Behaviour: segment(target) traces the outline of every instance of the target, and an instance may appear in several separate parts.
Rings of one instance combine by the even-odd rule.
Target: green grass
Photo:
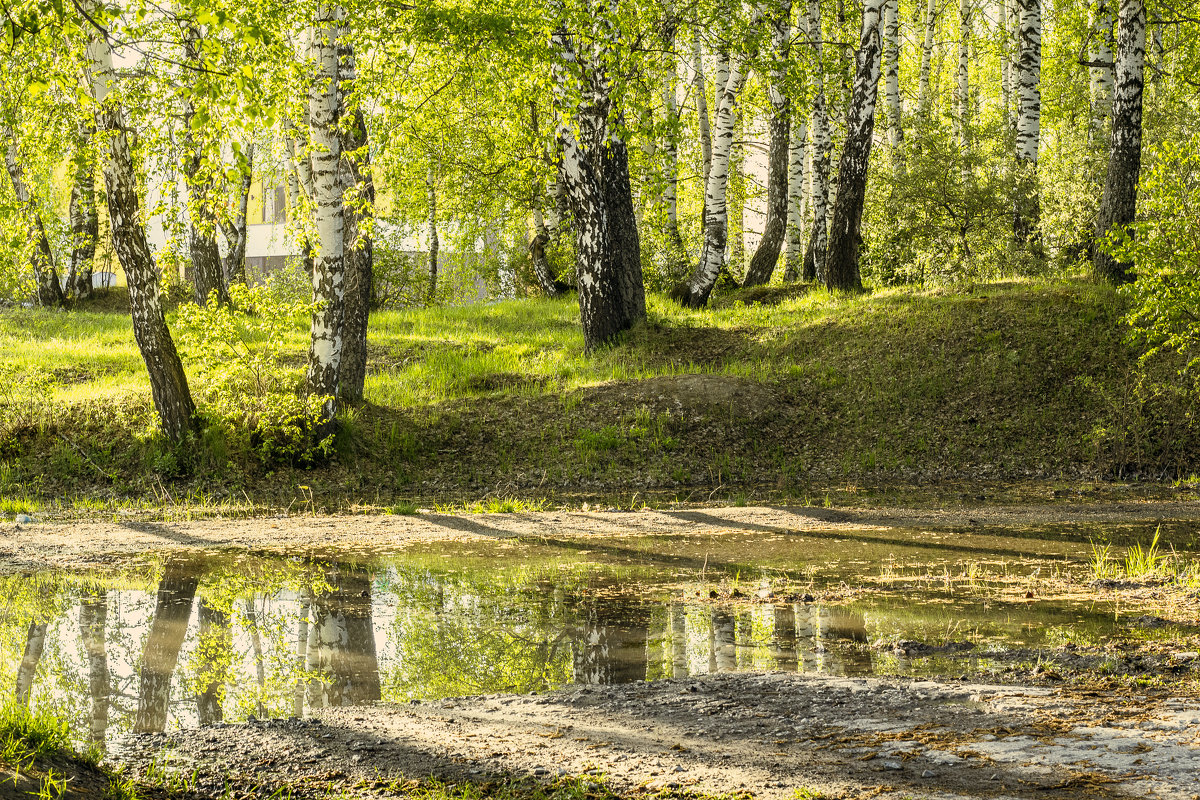
[[[499,496],[530,505],[635,497],[643,502],[790,499],[852,493],[860,487],[926,486],[940,483],[1097,480],[1127,474],[1187,474],[1199,466],[1169,421],[1180,418],[1170,407],[1150,408],[1132,393],[1129,377],[1137,356],[1123,340],[1118,297],[1108,288],[1070,280],[1001,282],[954,289],[887,289],[855,297],[837,297],[817,288],[767,305],[741,302],[755,293],[727,294],[714,309],[686,310],[657,295],[648,298],[649,320],[608,350],[584,354],[575,300],[511,300],[488,305],[379,312],[371,317],[367,405],[348,414],[332,461],[307,472],[282,463],[261,463],[239,437],[211,422],[198,441],[176,450],[157,437],[147,383],[125,313],[0,311],[0,376],[0,496],[21,497],[61,510],[161,508],[173,514],[236,514],[291,507],[310,511],[443,504],[490,508]],[[282,338],[281,363],[300,381],[308,340],[306,322],[298,318]],[[203,382],[184,352],[194,392],[211,419]]]

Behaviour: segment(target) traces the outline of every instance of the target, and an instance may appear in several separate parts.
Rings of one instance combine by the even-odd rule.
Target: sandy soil
[[[88,522],[0,524],[0,570],[9,572],[46,567],[78,567],[104,563],[105,557],[181,549],[237,548],[290,553],[336,549],[344,553],[393,550],[417,543],[470,540],[475,538],[570,537],[747,532],[824,531],[872,528],[946,528],[1067,524],[1129,524],[1200,518],[1200,502],[1131,501],[1111,503],[999,506],[930,510],[896,508],[830,509],[807,507],[747,507],[670,510],[553,512],[449,515],[428,513],[410,516],[299,516],[177,522],[147,522],[135,518]]]
[[[504,774],[550,781],[561,774],[603,774],[618,790],[674,788],[707,792],[749,792],[766,800],[783,800],[802,787],[832,797],[1015,798],[1152,797],[1183,800],[1196,797],[1200,762],[1200,702],[1037,688],[887,679],[855,679],[776,673],[742,673],[616,686],[578,687],[543,696],[482,696],[406,705],[325,710],[315,720],[279,720],[128,738],[116,760],[139,772],[151,761],[196,777],[197,788],[215,792],[225,785],[291,786],[295,797],[317,796],[332,786],[354,797],[385,793],[388,782],[432,776],[452,781]]]

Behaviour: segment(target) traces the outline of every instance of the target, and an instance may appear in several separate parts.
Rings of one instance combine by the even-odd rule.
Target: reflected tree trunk
[[[251,640],[252,651],[254,659],[256,678],[259,690],[258,698],[256,702],[256,712],[260,717],[266,715],[266,707],[263,700],[266,690],[265,664],[261,633],[254,598],[250,597],[245,600],[245,614],[247,627]]]
[[[35,681],[37,669],[43,653],[47,631],[47,623],[31,622],[27,631],[25,646],[22,658],[16,675],[16,695],[17,703],[22,706],[29,706],[33,685]]]
[[[181,559],[170,559],[167,563],[158,587],[154,617],[147,637],[140,668],[137,709],[134,724],[134,732],[162,732],[167,722],[172,680],[191,616],[198,580],[194,565]]]
[[[670,632],[672,677],[677,678],[687,677],[689,673],[686,626],[685,606],[673,603],[670,607]]]
[[[372,614],[370,575],[365,570],[337,565],[326,567],[325,578],[332,588],[330,593],[313,597],[311,602],[306,655],[306,666],[309,673],[308,700],[310,708],[334,707],[365,704],[377,701],[382,697]]]
[[[223,721],[223,703],[232,652],[232,633],[229,614],[211,605],[207,599],[201,598],[198,608],[198,653],[201,666],[201,679],[207,679],[197,697],[198,720],[201,725],[213,725]]]
[[[111,690],[106,641],[107,609],[107,591],[95,586],[87,586],[81,592],[79,617],[80,633],[86,655],[89,693],[92,707],[89,727],[88,742],[104,751],[108,725]]]
[[[734,615],[725,610],[713,608],[712,617],[712,662],[717,672],[734,672],[737,666],[736,651],[736,619]]]
[[[302,590],[297,626],[296,655],[295,663],[297,676],[293,699],[293,715],[298,718],[303,716],[305,692],[308,681],[306,673],[307,667],[307,648],[309,636],[309,618],[311,611],[312,595],[309,589]]]
[[[581,610],[583,618],[574,643],[573,664],[573,683],[592,685],[626,683],[645,679],[647,675],[647,645],[650,621],[649,609],[638,600],[626,598],[598,598],[586,602]]]
[[[795,614],[793,606],[775,606],[771,654],[777,669],[785,671],[797,671],[797,631]]]

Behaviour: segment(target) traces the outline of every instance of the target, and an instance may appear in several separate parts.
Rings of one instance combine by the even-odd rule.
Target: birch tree
[[[772,33],[772,58],[770,64],[770,82],[768,93],[772,111],[769,127],[770,140],[768,158],[767,215],[763,235],[752,257],[743,283],[747,286],[761,285],[769,282],[776,266],[785,236],[788,212],[789,169],[791,120],[790,101],[785,91],[786,67],[790,52],[792,0],[780,0],[769,17]]]
[[[321,415],[315,434],[320,439],[332,432],[336,412],[343,347],[346,281],[344,252],[345,214],[341,173],[342,144],[338,124],[339,98],[339,71],[338,42],[341,26],[337,7],[329,3],[318,3],[311,24],[310,54],[315,65],[308,96],[310,143],[308,154],[316,235],[312,274],[315,307],[312,318],[307,377],[308,394],[322,398]]]
[[[431,166],[426,182],[428,201],[427,236],[428,242],[429,301],[433,302],[436,297],[438,269],[439,245],[437,219],[437,192],[434,171]]]
[[[955,96],[954,130],[961,150],[966,154],[969,147],[969,132],[971,121],[970,74],[970,51],[972,16],[971,0],[960,0],[959,9],[959,33]]]
[[[371,170],[367,123],[357,91],[357,65],[355,51],[347,35],[343,11],[336,12],[340,26],[337,44],[337,119],[339,138],[339,194],[343,209],[343,249],[345,278],[343,348],[338,384],[342,399],[351,403],[361,402],[364,396],[367,356],[366,345],[372,295],[374,252],[371,231],[375,202],[375,191]]]
[[[804,258],[802,277],[807,281],[823,279],[827,246],[830,181],[830,168],[833,145],[830,121],[826,103],[821,7],[820,0],[807,0],[808,37],[812,48],[812,73],[811,132],[812,139],[810,181],[810,197],[812,222],[808,245]]]
[[[227,244],[227,251],[223,261],[223,269],[228,284],[236,283],[245,284],[247,280],[245,263],[248,240],[248,206],[253,174],[255,146],[251,144],[243,149],[239,147],[235,152],[240,178],[234,187],[234,207],[232,213],[218,218],[218,222]],[[298,199],[294,194],[289,198],[291,208],[295,210],[298,206]]]
[[[93,265],[99,233],[99,219],[96,200],[95,171],[94,124],[80,125],[75,151],[72,157],[72,185],[69,203],[69,213],[71,237],[71,253],[66,279],[66,293],[77,299],[91,297],[93,288]]]
[[[717,106],[713,135],[712,162],[705,188],[704,240],[697,267],[689,280],[675,289],[672,296],[685,307],[697,308],[705,306],[724,265],[728,231],[728,190],[730,158],[736,126],[735,109],[737,99],[749,72],[743,54],[729,55],[727,69],[718,69],[718,82],[724,76],[724,85],[718,83]]]
[[[838,189],[831,220],[825,271],[825,284],[830,290],[861,291],[862,286],[859,268],[860,227],[865,199],[869,159],[872,143],[882,49],[881,32],[881,16],[884,0],[865,0],[854,86],[846,119],[847,133],[839,164]]]
[[[803,117],[796,117],[793,122],[789,146],[788,181],[788,213],[786,241],[784,282],[793,282],[800,279],[804,253],[804,220],[806,193],[805,170],[807,151],[808,127]]]
[[[191,93],[186,93],[183,102],[183,147],[185,155],[184,174],[187,178],[189,197],[189,250],[195,302],[204,306],[211,299],[222,305],[230,302],[216,237],[217,219],[214,206],[215,192],[212,170],[206,164],[204,149],[198,133],[203,124],[197,117],[195,103]],[[205,72],[200,29],[194,22],[184,22],[183,48],[185,69],[191,72],[191,81]]]
[[[1037,171],[1040,140],[1041,96],[1041,37],[1042,31],[1041,0],[1017,0],[1018,17],[1017,56],[1015,67],[1015,88],[1017,97],[1016,176],[1014,199],[1014,236],[1018,246],[1027,248],[1036,255],[1041,254],[1040,211]]]
[[[135,340],[148,369],[153,399],[163,432],[172,440],[179,441],[194,430],[195,409],[184,370],[165,320],[159,291],[158,274],[140,217],[137,174],[129,141],[130,126],[123,106],[111,96],[115,76],[113,53],[106,30],[99,27],[106,18],[103,5],[91,1],[85,6],[88,19],[84,22],[90,28],[88,49],[88,82],[94,106],[97,132],[108,142],[103,166],[107,195],[107,202],[114,249],[127,280]]]
[[[905,169],[904,153],[903,102],[900,84],[900,31],[898,7],[900,0],[886,0],[884,10],[884,61],[886,68],[884,74],[887,109],[887,136],[894,172],[899,177],[903,176]]]
[[[1107,0],[1098,0],[1091,10],[1091,17],[1088,35],[1088,60],[1090,121],[1087,139],[1093,148],[1099,148],[1106,141],[1112,108],[1114,76],[1112,37],[1114,19]]]
[[[50,245],[40,211],[25,180],[19,154],[16,133],[10,126],[2,130],[7,140],[5,155],[7,168],[17,203],[24,215],[29,243],[32,249],[29,262],[36,282],[38,303],[45,307],[62,307],[65,302],[55,264],[53,251]]]
[[[922,118],[928,119],[931,111],[932,100],[931,93],[931,83],[932,61],[939,11],[938,0],[928,0],[923,29],[924,33],[918,79],[918,108]]]
[[[640,266],[640,249],[629,181],[627,147],[610,120],[620,124],[620,108],[614,108],[609,70],[620,44],[613,2],[587,20],[573,20],[591,33],[594,46],[585,52],[583,39],[568,31],[569,18],[561,4],[552,7],[557,23],[550,39],[553,51],[552,75],[559,122],[557,134],[560,150],[561,174],[575,222],[578,293],[585,349],[591,351],[612,341],[617,334],[644,318],[645,303]]]
[[[1108,238],[1119,237],[1134,220],[1136,214],[1137,190],[1141,164],[1142,108],[1146,38],[1146,10],[1143,0],[1121,0],[1119,10],[1117,50],[1108,171],[1096,226],[1097,239],[1103,243]],[[1115,259],[1107,247],[1096,247],[1093,268],[1095,277],[1113,283],[1124,283],[1131,279],[1128,271],[1131,265]]]

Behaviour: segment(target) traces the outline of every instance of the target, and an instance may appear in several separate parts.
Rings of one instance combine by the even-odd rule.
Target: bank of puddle
[[[232,551],[188,552],[123,561],[76,573],[46,573],[0,578],[0,674],[19,700],[53,709],[71,721],[79,741],[107,747],[122,735],[271,717],[303,716],[324,707],[494,693],[539,693],[572,684],[605,684],[748,670],[775,670],[847,676],[891,675],[950,676],[979,669],[1006,650],[1100,643],[1120,624],[1121,609],[1093,595],[1060,591],[1085,579],[1090,546],[1082,537],[1059,530],[929,532],[865,529],[817,535],[773,533],[571,539],[501,539],[419,546],[393,553],[349,552],[286,556]]]

